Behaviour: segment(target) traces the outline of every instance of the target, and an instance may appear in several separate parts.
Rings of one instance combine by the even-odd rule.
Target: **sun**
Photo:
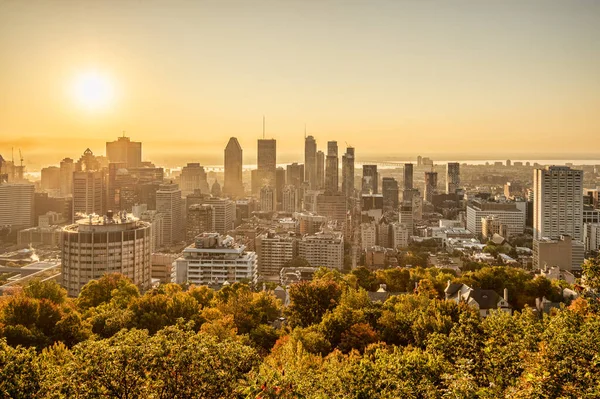
[[[74,84],[74,96],[77,103],[81,106],[89,110],[99,110],[104,109],[110,106],[114,99],[114,89],[112,83],[109,78],[95,71],[90,71],[81,74],[76,77]]]

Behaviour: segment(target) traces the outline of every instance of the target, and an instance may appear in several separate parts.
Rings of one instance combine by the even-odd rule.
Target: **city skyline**
[[[330,139],[359,148],[357,159],[415,156],[418,152],[442,159],[505,158],[591,158],[588,142],[600,131],[598,67],[600,63],[600,3],[545,1],[543,7],[534,2],[449,2],[442,4],[395,2],[310,4],[298,1],[212,4],[177,1],[166,5],[123,2],[116,13],[110,2],[80,2],[76,4],[41,2],[3,2],[0,7],[0,52],[11,55],[0,76],[0,152],[6,159],[12,147],[23,149],[26,160],[33,165],[58,163],[52,153],[78,154],[89,146],[96,154],[121,132],[145,144],[145,158],[163,164],[184,165],[186,160],[218,165],[224,141],[235,135],[243,148],[253,148],[262,134],[261,116],[266,115],[266,137],[279,140],[278,156],[283,163],[302,159],[298,147],[307,129],[323,151]],[[253,164],[256,154],[248,151],[245,162]],[[515,143],[509,151],[504,147],[507,142]]]

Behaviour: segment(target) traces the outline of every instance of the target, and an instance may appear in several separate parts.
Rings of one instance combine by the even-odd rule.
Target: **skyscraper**
[[[293,185],[297,188],[301,188],[304,181],[304,164],[291,163],[293,164],[287,165],[286,176],[286,184]]]
[[[285,212],[291,213],[299,211],[299,200],[298,193],[299,189],[293,185],[286,185],[283,190],[282,197],[282,210]]]
[[[181,241],[183,237],[182,208],[182,193],[177,184],[171,183],[162,184],[156,194],[156,206],[157,210],[164,215],[163,220],[163,237],[165,244],[169,245]]]
[[[260,210],[263,212],[270,212],[275,211],[275,189],[270,186],[266,185],[261,188],[260,193]]]
[[[316,175],[317,179],[317,189],[321,189],[324,188],[325,182],[325,156],[324,152],[321,151],[317,151],[317,171]]]
[[[224,151],[224,182],[223,193],[234,196],[243,196],[244,192],[242,180],[243,152],[237,138],[231,137]]]
[[[355,149],[352,147],[347,147],[346,152],[342,158],[342,191],[347,198],[351,198],[354,194],[355,185],[354,182],[354,173]]]
[[[206,194],[210,193],[210,190],[208,182],[206,173],[203,166],[198,163],[189,163],[183,167],[180,176],[181,190],[184,196],[193,193],[197,189],[201,190],[202,193]]]
[[[378,178],[377,165],[363,165],[362,188],[362,194],[378,194]]]
[[[533,220],[534,239],[539,240],[544,237],[555,239],[562,235],[569,235],[575,240],[581,241],[583,237],[583,171],[564,166],[550,166],[543,169],[535,169],[533,185],[534,191]]]
[[[413,164],[411,163],[405,163],[404,166],[404,179],[403,186],[404,190],[412,190],[413,188]]]
[[[446,194],[455,194],[460,187],[460,164],[456,162],[452,162],[447,164],[446,188]]]
[[[73,159],[69,158],[64,158],[60,163],[60,192],[61,196],[72,196],[73,192],[72,183],[73,185],[73,173],[75,170],[75,165]]]
[[[117,139],[117,141],[110,142],[106,142],[106,152],[109,162],[122,162],[126,164],[126,167],[137,167],[141,166],[142,160],[142,142],[132,142],[129,137],[122,136]]]
[[[437,172],[425,172],[425,180],[424,197],[426,201],[431,202],[433,194],[436,193],[437,189],[437,181],[438,176]]]
[[[397,209],[399,202],[399,193],[398,182],[394,178],[388,177],[384,177],[382,180],[382,188],[383,200],[384,206],[393,209]]]
[[[275,188],[276,182],[276,139],[259,139],[258,143],[257,164],[258,176],[260,183],[260,187],[267,185]]]
[[[325,179],[325,189],[333,192],[337,192],[339,188],[339,168],[338,147],[336,141],[329,141],[327,149],[326,168]]]
[[[305,138],[305,160],[304,164],[305,172],[305,179],[309,184],[310,189],[313,190],[317,189],[317,145],[315,140],[313,136],[309,136]]]
[[[104,210],[104,200],[105,196],[104,185],[104,174],[100,171],[85,170],[87,171],[75,171],[73,174],[73,220],[77,219],[77,214],[103,214]]]

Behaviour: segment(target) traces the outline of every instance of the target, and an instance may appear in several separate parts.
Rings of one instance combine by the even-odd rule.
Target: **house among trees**
[[[463,302],[470,306],[479,310],[481,316],[484,317],[488,316],[492,311],[497,310],[512,314],[512,307],[508,302],[508,290],[504,288],[504,297],[501,296],[493,290],[477,288],[472,288],[465,284],[447,282],[448,284],[444,291],[446,300],[451,300],[459,303]]]

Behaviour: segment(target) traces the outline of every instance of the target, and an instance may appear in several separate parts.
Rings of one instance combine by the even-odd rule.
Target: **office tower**
[[[293,185],[289,184],[284,187],[282,195],[282,211],[290,213],[296,212],[300,209],[299,204],[298,188]]]
[[[201,190],[201,192],[206,194],[210,193],[210,190],[207,178],[207,175],[203,167],[198,163],[189,163],[183,167],[181,173],[180,178],[181,190],[184,196],[193,193],[197,189]]]
[[[244,195],[244,190],[242,180],[243,152],[237,138],[231,137],[224,151],[224,184],[223,191],[225,194],[237,197]]]
[[[115,212],[117,212],[125,209],[121,207],[120,194],[121,188],[121,184],[125,182],[121,175],[117,183],[117,172],[119,175],[128,174],[125,162],[119,162],[117,163],[109,163],[108,172],[108,178],[106,182],[107,199],[106,200],[106,209]]]
[[[331,221],[336,221],[340,223],[344,222],[346,219],[346,198],[341,192],[321,192],[316,197],[316,212],[320,215],[326,216]]]
[[[354,175],[355,149],[352,147],[347,147],[346,152],[342,158],[342,191],[346,197],[346,198],[350,198],[354,196],[354,191],[355,187],[354,180]]]
[[[126,164],[126,167],[140,167],[142,164],[142,142],[132,142],[129,137],[118,137],[117,141],[110,142],[106,142],[106,153],[109,162],[121,162]]]
[[[196,238],[195,243],[184,249],[182,256],[175,261],[176,276],[175,283],[180,284],[211,285],[222,285],[226,283],[247,282],[255,283],[257,279],[258,261],[256,252],[248,251],[245,245],[236,243],[232,237],[213,233],[206,233]]]
[[[543,169],[534,169],[534,211],[533,220],[534,239],[549,238],[556,238],[562,235],[569,235],[575,240],[581,241],[583,237],[583,171],[564,166],[550,166]]]
[[[281,269],[286,266],[289,262],[297,256],[297,242],[296,238],[285,235],[278,235],[273,232],[269,232],[260,235],[256,239],[256,252],[258,256],[258,280],[261,281],[278,283],[280,275]]]
[[[275,190],[270,186],[266,185],[261,188],[260,193],[260,210],[263,212],[271,212],[275,210]]]
[[[585,249],[584,244],[580,241],[574,240],[570,235],[561,235],[553,239],[546,237],[539,239],[533,239],[533,270],[542,269],[546,266],[551,267],[558,267],[563,270],[571,271],[576,270],[581,270],[581,266],[584,261],[584,257]]]
[[[408,190],[412,190],[413,188],[413,166],[415,166],[411,163],[405,163],[404,166],[404,175],[403,188],[405,191]]]
[[[27,183],[2,183],[0,186],[0,226],[10,226],[16,229],[22,229],[32,227],[36,224],[34,218],[34,197],[35,185]]]
[[[413,209],[411,203],[403,203],[399,209],[399,223],[404,224],[408,230],[412,233],[414,229],[414,214]]]
[[[75,165],[75,171],[94,171],[101,170],[102,166],[100,160],[93,153],[88,147],[79,159]]]
[[[304,163],[305,173],[305,181],[309,182],[309,187],[311,190],[315,190],[318,188],[317,181],[317,145],[315,140],[313,136],[309,136],[305,138],[305,159]]]
[[[51,166],[50,167],[42,168],[41,171],[41,190],[60,194],[60,167]]]
[[[258,195],[260,191],[261,185],[259,178],[258,170],[257,169],[253,169],[252,171],[251,169],[251,193],[254,195]]]
[[[286,166],[286,185],[293,185],[300,190],[304,181],[304,165],[302,164],[294,163]]]
[[[317,162],[317,170],[316,174],[317,178],[317,189],[323,189],[325,184],[325,154],[321,151],[317,151],[317,156],[316,154]]]
[[[73,173],[75,170],[75,165],[73,159],[69,158],[64,158],[60,163],[60,195],[64,197],[65,196],[72,196],[73,192],[72,183],[73,185]]]
[[[182,192],[177,184],[171,183],[161,184],[156,194],[156,205],[157,211],[163,214],[163,237],[165,245],[170,245],[181,241],[182,239],[183,228],[182,213]]]
[[[418,221],[423,220],[423,200],[420,195],[418,191],[418,190],[413,189],[414,192],[409,202],[413,203],[412,204],[413,212],[413,220]]]
[[[438,175],[437,172],[425,172],[425,178],[424,199],[429,202],[433,201],[432,200],[432,196],[437,193],[437,179]]]
[[[326,164],[325,189],[332,192],[337,192],[339,188],[339,168],[338,147],[336,141],[328,141],[327,153]]]
[[[286,184],[286,170],[282,167],[278,167],[276,170],[275,199],[276,201],[275,206],[275,210],[277,210],[277,206],[281,201],[283,190]]]
[[[484,200],[476,200],[467,206],[466,214],[467,220],[466,227],[472,233],[477,236],[482,235],[482,219],[492,216],[500,223],[505,226],[507,235],[512,236],[518,235],[523,233],[525,226],[525,218],[526,214],[521,210],[517,208],[517,206],[514,202],[506,203],[488,202]]]
[[[419,155],[417,158],[417,167],[421,167],[423,163],[422,164],[423,158],[423,157]]]
[[[83,170],[73,172],[73,221],[83,215],[94,214],[101,215],[104,211],[105,196],[104,183],[104,172],[95,170]]]
[[[70,221],[72,216],[72,197],[52,197],[47,193],[42,193],[36,192],[33,199],[34,209],[34,225],[37,225],[39,218],[49,213],[54,213],[59,214],[62,220]]]
[[[378,194],[378,178],[377,165],[363,165],[362,188],[362,194]]]
[[[151,224],[136,219],[131,215],[109,213],[105,216],[92,216],[78,220],[75,224],[65,227],[62,232],[61,246],[62,262],[62,285],[67,291],[69,296],[76,297],[83,286],[92,280],[98,279],[107,274],[119,273],[128,278],[142,290],[150,289],[151,283],[151,257],[152,245]]]
[[[186,229],[186,238],[188,242],[192,242],[196,236],[205,233],[214,231],[213,224],[214,214],[213,216],[214,209],[211,205],[205,204],[194,204],[189,207],[187,212]]]
[[[384,206],[393,209],[397,209],[399,202],[399,193],[398,182],[394,178],[388,177],[384,177],[382,180],[382,188],[383,200]]]
[[[211,187],[211,195],[214,197],[221,197],[222,195],[221,185],[220,185],[216,179]]]
[[[380,194],[361,194],[361,211],[366,212],[373,210],[383,210],[384,206],[384,196]]]
[[[259,139],[258,142],[257,167],[258,173],[258,177],[260,184],[259,188],[268,185],[275,188],[276,182],[276,139]]]
[[[234,229],[236,217],[236,206],[234,201],[223,198],[216,198],[204,198],[201,203],[211,205],[213,208],[213,227],[214,231],[221,234],[225,234]]]
[[[446,194],[455,194],[460,187],[460,164],[455,162],[447,164],[446,188]]]
[[[332,269],[342,270],[344,262],[344,238],[342,232],[322,232],[311,235],[306,235],[298,242],[298,252],[299,256],[307,260],[310,265],[314,267],[326,267]]]

